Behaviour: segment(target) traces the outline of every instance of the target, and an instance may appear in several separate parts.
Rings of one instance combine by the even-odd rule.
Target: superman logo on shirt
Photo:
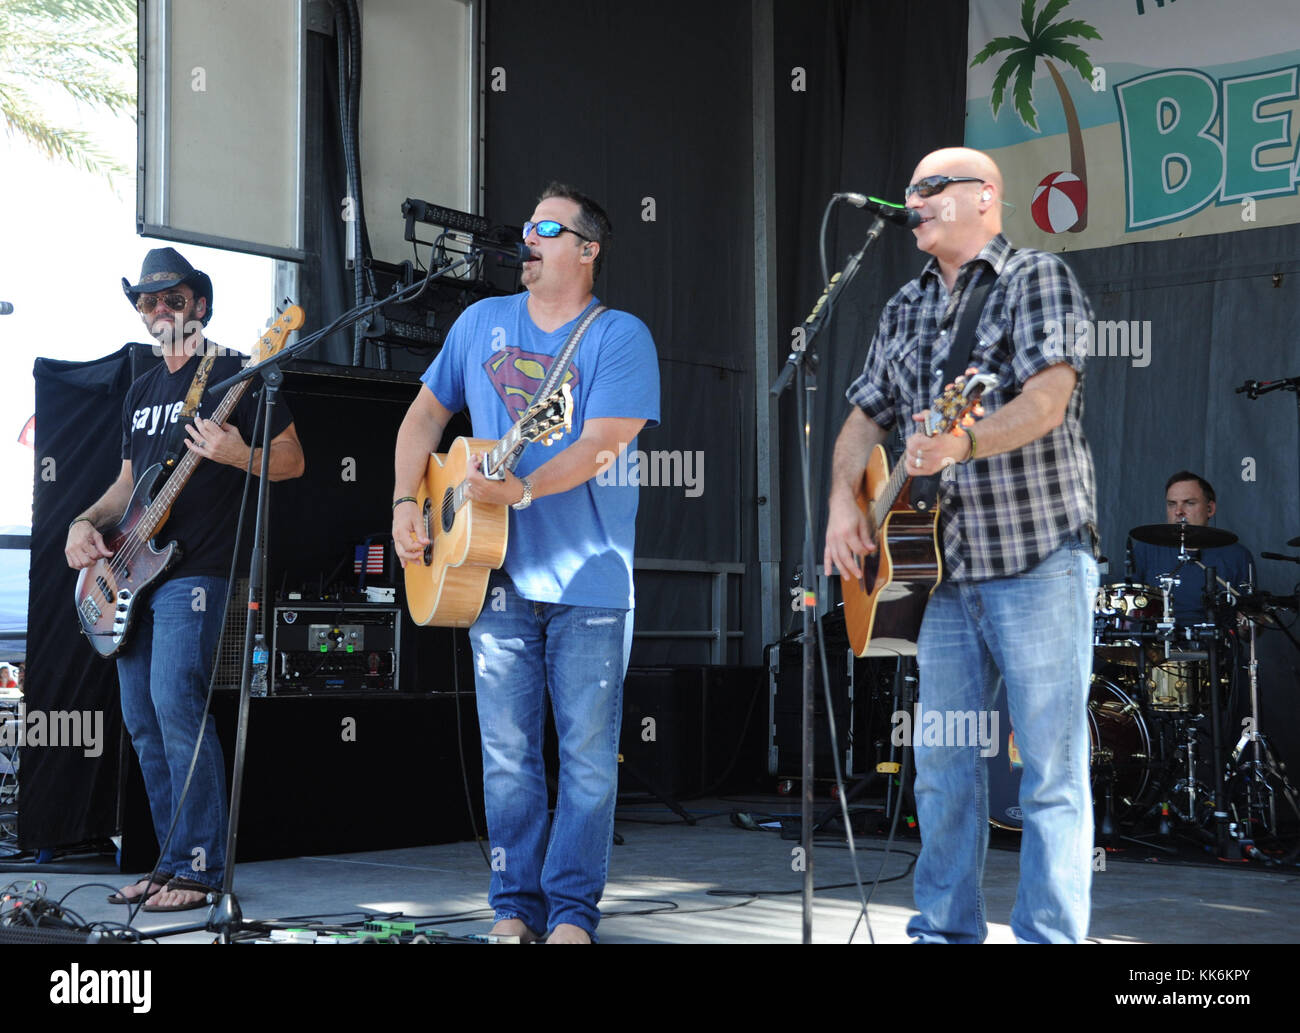
[[[512,422],[517,422],[532,402],[538,389],[550,370],[555,356],[529,352],[513,346],[503,348],[493,353],[482,366],[510,415]],[[576,365],[571,363],[562,383],[568,383],[572,391],[579,382],[579,371]]]

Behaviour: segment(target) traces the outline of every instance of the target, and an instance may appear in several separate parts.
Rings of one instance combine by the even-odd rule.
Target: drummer
[[[1178,551],[1175,547],[1153,545],[1133,540],[1132,549],[1136,581],[1158,588],[1160,576],[1177,572],[1180,583],[1172,589],[1173,618],[1180,624],[1202,623],[1210,619],[1204,604],[1205,571],[1190,560],[1179,567]],[[1185,520],[1188,525],[1206,526],[1216,511],[1216,496],[1212,485],[1200,475],[1184,470],[1171,475],[1166,485],[1166,510],[1168,523],[1177,524]],[[1187,551],[1193,558],[1214,569],[1216,576],[1237,588],[1254,582],[1254,566],[1252,554],[1240,544],[1234,543],[1226,546]]]

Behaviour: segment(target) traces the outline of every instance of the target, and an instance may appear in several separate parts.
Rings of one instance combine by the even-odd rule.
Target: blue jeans
[[[189,767],[199,728],[222,622],[227,579],[218,577],[173,578],[160,585],[138,608],[132,640],[117,660],[123,717],[139,761],[159,846],[164,843]],[[159,873],[184,877],[217,888],[223,883],[227,814],[225,764],[212,717],[208,717],[191,783],[168,848],[154,869]]]
[[[1062,545],[1037,566],[1017,576],[976,582],[941,582],[926,608],[918,646],[921,709],[947,713],[992,710],[999,671],[1006,685],[1015,740],[1023,765],[1020,800],[1024,820],[1020,856],[1020,878],[1010,928],[1021,942],[1081,942],[1086,936],[1089,918],[1093,819],[1090,780],[1090,746],[1086,710],[1091,674],[1092,603],[1099,580],[1090,548],[1076,541]],[[909,922],[908,933],[921,942],[983,942],[987,934],[982,879],[989,834],[986,760],[978,744],[922,745],[917,734],[915,791],[923,845],[914,876],[914,899],[920,913]],[[1001,729],[1000,743],[1007,743],[1007,729]]]
[[[618,752],[623,684],[631,611],[533,602],[520,598],[507,574],[493,573],[483,611],[471,630],[484,770],[484,793],[492,862],[490,897],[496,920],[519,919],[535,932],[548,932],[563,922],[579,926],[594,937],[611,851],[618,778]],[[553,822],[549,817],[543,755],[546,698],[549,693],[559,744],[559,786]]]

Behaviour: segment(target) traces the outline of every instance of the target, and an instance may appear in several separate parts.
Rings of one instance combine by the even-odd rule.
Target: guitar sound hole
[[[431,565],[433,548],[431,529],[432,503],[431,499],[426,498],[423,505],[422,514],[422,518],[426,537],[430,539],[430,544],[425,547],[423,551],[423,564],[427,566]]]
[[[441,509],[441,526],[443,533],[449,533],[454,522],[455,516],[455,512],[453,494],[453,490],[449,488],[445,491]]]
[[[863,583],[865,591],[870,594],[874,589],[878,575],[880,552],[879,547],[876,551],[861,557],[860,564],[863,575]]]

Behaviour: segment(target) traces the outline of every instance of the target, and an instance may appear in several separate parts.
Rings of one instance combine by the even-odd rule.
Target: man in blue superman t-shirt
[[[634,484],[598,484],[595,477],[625,449],[635,449],[638,431],[659,421],[659,380],[655,348],[647,327],[631,314],[610,310],[599,315],[582,338],[565,376],[573,397],[573,429],[551,449],[526,448],[516,469],[499,481],[487,481],[476,466],[466,479],[472,500],[511,506],[508,549],[503,569],[492,574],[483,611],[471,629],[483,753],[485,802],[494,860],[490,896],[497,934],[560,942],[592,942],[612,844],[622,690],[634,606],[632,567],[638,487]],[[527,292],[473,304],[454,324],[399,432],[396,451],[393,538],[402,563],[418,561],[427,543],[412,496],[452,414],[468,408],[475,438],[500,439],[525,411],[581,317],[599,304],[592,291],[611,235],[608,217],[596,202],[569,187],[555,183],[545,190],[524,230],[529,255],[520,278]],[[554,820],[550,820],[541,745],[548,693],[559,739],[560,777]]]

